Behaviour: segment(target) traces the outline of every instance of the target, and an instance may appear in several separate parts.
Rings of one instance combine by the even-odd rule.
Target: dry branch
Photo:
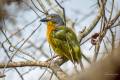
[[[59,66],[60,65],[64,63],[65,62],[61,59],[59,59],[53,62],[51,61],[28,61],[14,62],[9,62],[6,67],[6,63],[0,63],[0,68],[5,68],[3,67],[10,68],[23,67],[27,67],[27,66],[31,67],[35,66],[42,67],[50,68],[58,78],[60,80],[68,80],[69,78],[66,73],[63,72]]]

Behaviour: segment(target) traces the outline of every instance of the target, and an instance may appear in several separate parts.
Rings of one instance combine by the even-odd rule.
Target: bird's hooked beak
[[[49,19],[45,18],[44,18],[39,21],[44,22],[46,22],[51,21]]]

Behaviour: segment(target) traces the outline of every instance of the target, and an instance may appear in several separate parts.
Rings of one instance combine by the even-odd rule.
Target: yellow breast
[[[50,40],[52,40],[51,33],[55,28],[55,24],[51,22],[48,22],[47,25],[47,39],[50,45],[52,41]]]
[[[47,35],[47,40],[50,45],[56,54],[57,52],[57,54],[62,56],[64,55],[60,53],[63,53],[63,51],[56,47],[58,46],[56,40],[55,42],[55,38],[51,35],[54,35],[52,33],[55,29],[56,27],[54,23],[50,22],[48,22],[47,25],[47,33],[46,37]]]

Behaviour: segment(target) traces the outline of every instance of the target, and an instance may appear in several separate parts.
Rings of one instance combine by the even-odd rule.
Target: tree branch
[[[10,68],[21,67],[25,67],[29,66],[30,67],[34,66],[43,67],[50,68],[58,78],[60,80],[68,80],[69,79],[67,74],[63,72],[59,66],[60,65],[64,63],[65,61],[62,59],[58,59],[53,62],[54,61],[27,61],[13,62],[9,62],[6,67],[6,63],[0,63],[0,68],[5,68],[3,67]]]
[[[78,37],[79,38],[79,42],[81,42],[81,40],[91,32],[95,27],[99,21],[102,16],[102,14],[103,8],[99,8],[99,12],[95,19],[93,21],[88,28],[89,29],[85,29],[85,31],[81,33]]]

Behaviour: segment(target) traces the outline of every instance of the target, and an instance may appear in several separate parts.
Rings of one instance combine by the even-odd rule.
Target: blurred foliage
[[[21,3],[22,5],[22,0],[0,0],[0,28],[3,28],[3,22],[4,24],[3,20],[5,19],[9,19],[9,21],[14,22],[15,22],[15,19],[10,18],[10,15],[8,14],[10,14],[8,10],[6,9],[9,8],[10,5],[12,5],[12,3],[16,3],[15,7],[16,6],[17,8],[17,6],[21,8],[24,8],[20,6],[22,6]],[[14,15],[16,14],[15,12]],[[17,11],[16,10],[16,12],[17,12]]]

